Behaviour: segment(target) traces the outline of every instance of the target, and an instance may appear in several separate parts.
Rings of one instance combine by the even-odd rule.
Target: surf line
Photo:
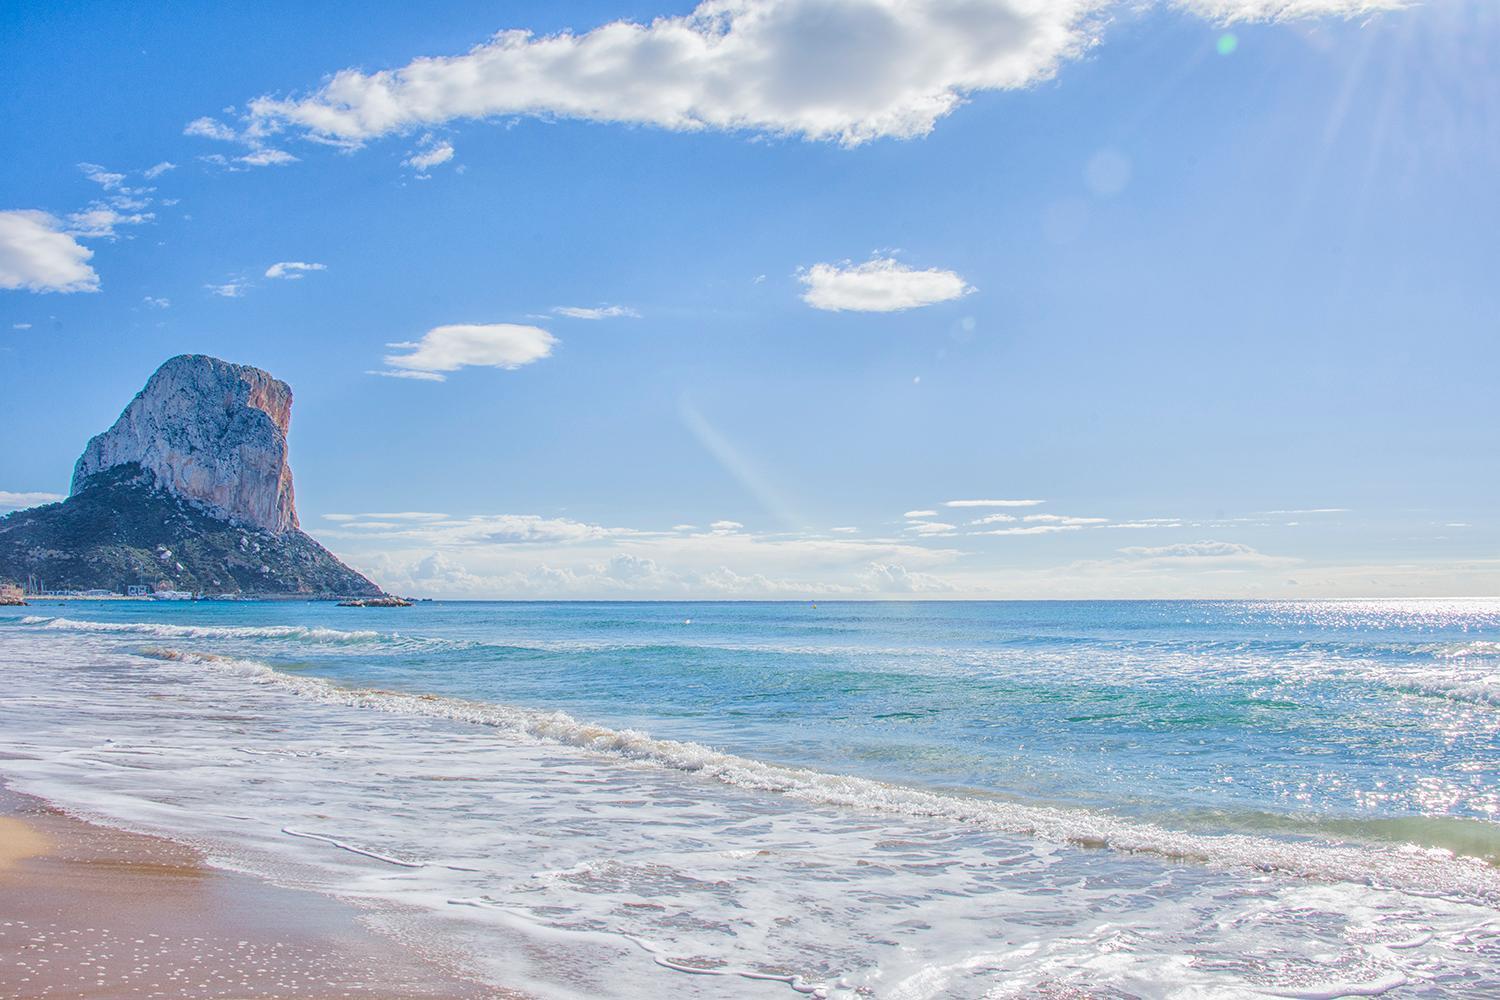
[[[482,897],[448,899],[448,904],[479,908],[499,913],[533,930],[538,930],[552,935],[609,939],[622,938],[649,954],[655,964],[669,970],[687,974],[706,976],[737,977],[749,980],[775,982],[788,986],[795,992],[817,998],[826,998],[829,986],[811,983],[799,974],[778,974],[728,966],[713,968],[692,966],[672,961],[659,946],[627,932],[582,930],[554,926]]]
[[[415,869],[426,867],[426,863],[409,861],[382,854],[374,851],[358,847],[329,836],[295,830],[289,827],[282,827],[281,832],[290,836],[322,842],[349,852],[400,867]]]

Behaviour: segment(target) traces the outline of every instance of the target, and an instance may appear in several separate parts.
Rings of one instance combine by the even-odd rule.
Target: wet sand
[[[194,850],[162,839],[122,832],[80,821],[0,785],[0,997],[84,1000],[196,997],[387,1000],[453,1000],[517,996],[468,982],[430,958],[363,925],[357,909],[312,893],[282,888],[206,866]]]

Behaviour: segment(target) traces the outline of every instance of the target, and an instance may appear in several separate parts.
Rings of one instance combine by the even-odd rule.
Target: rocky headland
[[[132,587],[211,594],[376,597],[381,588],[337,559],[298,526],[287,444],[292,402],[291,387],[262,370],[201,355],[182,355],[164,362],[108,431],[91,438],[75,466],[69,498],[61,502],[19,511],[0,519],[0,581],[41,580],[48,589],[103,589],[122,592]]]

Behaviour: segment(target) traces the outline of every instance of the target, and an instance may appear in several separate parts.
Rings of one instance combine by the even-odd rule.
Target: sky
[[[825,598],[1435,597],[1500,595],[1500,6],[1485,0],[925,0],[711,0],[658,3],[4,4],[0,20],[0,511],[65,495],[74,460],[168,356],[200,352],[264,368],[293,386],[292,464],[303,528],[393,592],[467,598]]]

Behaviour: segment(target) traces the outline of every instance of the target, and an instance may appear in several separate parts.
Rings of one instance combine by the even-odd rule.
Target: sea
[[[407,609],[363,609],[308,602],[69,602],[0,609],[0,777],[84,817],[189,842],[220,866],[351,901],[403,945],[445,954],[497,984],[544,998],[777,997],[981,998],[1500,997],[1500,600],[1271,602],[565,603],[424,602]]]

